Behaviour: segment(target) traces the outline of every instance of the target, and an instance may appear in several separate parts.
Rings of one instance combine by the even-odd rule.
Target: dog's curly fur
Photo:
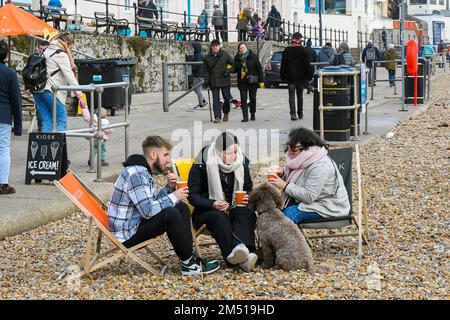
[[[280,211],[283,201],[282,194],[278,189],[266,182],[255,187],[250,195],[249,203],[249,207],[257,212],[258,216],[256,226],[263,253],[264,268],[270,268],[275,264],[281,266],[284,270],[305,269],[309,272],[326,272],[330,271],[330,266],[324,265],[315,266],[311,250],[305,238],[297,226]]]

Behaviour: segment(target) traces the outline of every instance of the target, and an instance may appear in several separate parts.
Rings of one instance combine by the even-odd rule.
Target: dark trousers
[[[226,258],[231,252],[235,245],[242,243],[246,245],[250,251],[255,251],[255,235],[256,215],[252,210],[247,207],[235,207],[231,209],[229,214],[214,209],[201,212],[194,212],[193,217],[193,225],[198,229],[205,223],[212,236],[216,241],[226,262]]]
[[[213,107],[214,117],[217,118],[221,118],[222,110],[221,111],[220,100],[220,90],[222,93],[224,101],[223,108],[223,113],[227,115],[230,111],[230,102],[231,98],[230,87],[216,87],[211,89],[213,97]]]
[[[240,90],[241,104],[243,117],[244,119],[248,119],[248,107],[250,107],[250,112],[253,116],[256,112],[256,102],[257,88],[252,88],[250,89],[244,89]],[[248,104],[247,106],[247,100],[249,96],[250,102],[249,106]]]
[[[298,116],[303,115],[303,94],[304,84],[302,83],[288,83],[289,100],[290,112],[291,115],[295,115],[297,112]],[[295,99],[297,95],[297,111],[296,113]]]
[[[247,41],[247,30],[239,30],[238,37],[238,41]]]
[[[183,261],[188,259],[193,255],[191,224],[189,209],[187,205],[181,202],[174,207],[166,208],[159,213],[148,220],[142,219],[139,224],[137,231],[132,237],[123,243],[125,247],[129,248],[138,244],[166,233],[178,257]]]
[[[224,31],[224,26],[214,26],[215,32],[215,37],[217,40],[221,40],[219,38],[219,34],[220,32],[220,36],[222,40],[220,41],[224,42],[225,40],[224,32],[223,29]]]
[[[388,70],[389,78],[391,87],[392,86],[396,85],[395,84],[395,77],[396,71],[395,69],[393,70]]]

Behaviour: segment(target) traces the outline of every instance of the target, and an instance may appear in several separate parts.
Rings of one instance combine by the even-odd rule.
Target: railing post
[[[138,11],[136,2],[134,2],[133,5],[134,15],[135,21],[134,25],[135,23],[135,36],[138,36],[138,17],[137,13]]]
[[[164,8],[160,7],[160,16],[161,32],[161,38],[163,38],[163,9]]]
[[[53,95],[52,106],[52,132],[56,132],[57,130],[56,118],[57,114],[57,93],[58,89],[57,86],[53,86],[51,87]]]
[[[186,31],[187,21],[187,13],[185,10],[183,14],[184,24],[184,41],[187,41]]]
[[[95,140],[92,136],[90,139],[89,137],[90,145],[89,165],[89,168],[88,173],[92,173],[95,172],[94,167],[94,148]],[[94,106],[95,92],[91,90],[90,95],[90,106],[89,104],[90,114],[93,115],[94,113]],[[94,118],[92,115],[90,118],[90,125],[89,123],[90,128],[94,128]]]
[[[106,8],[105,13],[106,11],[106,33],[110,33],[110,22],[108,14],[109,14],[109,0],[105,0],[105,4]]]
[[[128,99],[129,88],[129,84],[127,84],[124,89],[125,89],[125,122],[128,122],[129,102]],[[128,158],[129,154],[129,134],[128,125],[129,124],[125,125],[125,160]]]
[[[39,3],[39,13],[41,20],[43,17],[43,0],[40,0]]]
[[[93,181],[98,182],[102,182],[102,175],[101,160],[101,156],[102,138],[100,133],[102,129],[102,126],[101,121],[97,121],[97,130],[95,136],[96,136],[97,154],[97,178]],[[102,98],[102,94],[104,90],[104,88],[100,87],[96,88],[97,94],[97,119],[101,119]],[[128,98],[127,96],[126,99]]]
[[[291,33],[290,30],[290,21],[287,22],[288,28],[288,33],[287,31],[288,37],[289,40],[290,38]]]
[[[317,45],[317,28],[318,27],[314,26],[314,33],[315,45]]]
[[[169,97],[168,78],[168,67],[167,62],[163,62],[162,70],[163,86],[163,110],[164,112],[168,112],[169,110]]]
[[[285,19],[282,20],[283,30],[284,34],[286,34],[285,21]],[[284,38],[283,37],[282,42],[284,42]],[[278,38],[279,40],[279,36],[278,34]]]

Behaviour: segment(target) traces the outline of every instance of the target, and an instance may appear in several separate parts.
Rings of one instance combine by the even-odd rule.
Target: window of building
[[[427,4],[427,1],[429,0],[410,0],[410,4],[413,5],[418,5]]]
[[[435,0],[430,0],[430,4],[432,5],[436,5],[437,3],[437,1]]]
[[[335,14],[345,14],[347,10],[346,9],[347,3],[346,5],[346,0],[305,0],[305,12],[308,13],[318,13],[319,11],[319,6],[321,7],[322,13]]]
[[[169,12],[168,0],[155,0],[154,3],[158,10],[159,13],[161,7],[163,11],[163,19],[168,19],[169,17],[168,10]]]
[[[124,2],[125,7],[125,11],[130,11],[132,7],[131,4],[131,0],[124,0],[125,4]]]

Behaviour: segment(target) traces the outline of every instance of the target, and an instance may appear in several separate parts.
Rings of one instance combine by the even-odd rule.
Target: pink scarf
[[[307,149],[300,152],[296,157],[292,157],[291,151],[288,151],[285,156],[286,160],[286,167],[284,171],[288,175],[286,181],[288,183],[295,183],[305,168],[324,157],[328,152],[325,147],[312,146]]]

